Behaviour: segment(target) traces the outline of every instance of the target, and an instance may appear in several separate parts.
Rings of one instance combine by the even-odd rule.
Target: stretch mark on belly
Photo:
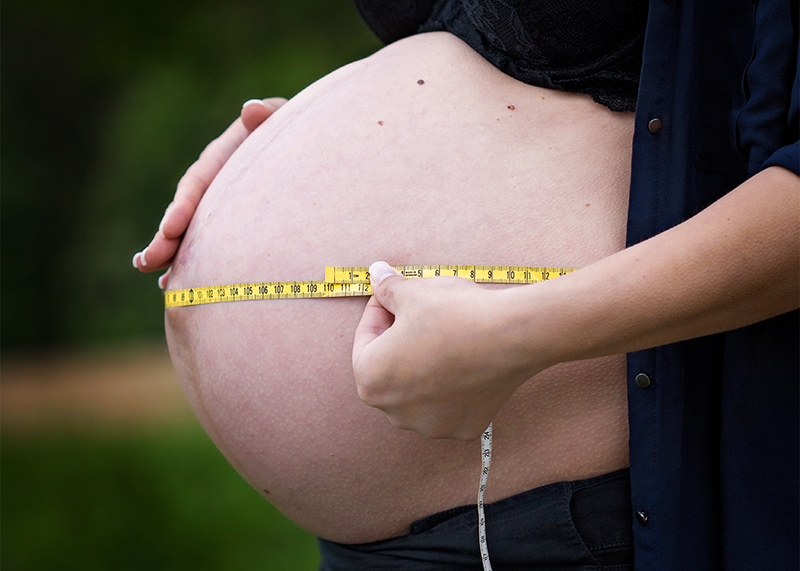
[[[167,291],[165,295],[165,308],[198,305],[223,302],[277,299],[293,299],[368,296],[372,294],[369,282],[368,267],[326,267],[324,281],[258,282],[197,287]],[[412,266],[395,266],[406,278],[425,278],[441,276],[450,276],[462,278],[478,283],[511,284],[530,284],[544,281],[573,272],[574,268],[468,265],[416,265]]]
[[[269,282],[239,284],[170,291],[165,294],[166,308],[209,303],[263,299],[294,299],[298,298],[364,296],[371,294],[368,267],[325,267],[325,281]],[[577,271],[570,268],[460,265],[418,265],[414,266],[395,266],[397,270],[409,279],[443,276],[459,277],[478,283],[505,283],[532,284]],[[492,571],[488,550],[484,498],[491,464],[492,448],[492,423],[481,436],[481,472],[477,502],[478,516],[478,536],[480,552],[484,571]]]

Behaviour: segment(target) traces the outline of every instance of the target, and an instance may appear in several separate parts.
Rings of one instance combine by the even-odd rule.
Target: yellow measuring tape
[[[325,281],[256,282],[183,289],[165,292],[165,308],[223,302],[274,299],[330,298],[335,297],[367,296],[372,294],[369,282],[368,267],[325,267]],[[453,276],[467,279],[477,283],[528,284],[540,282],[575,271],[569,268],[467,265],[417,265],[394,267],[408,278],[424,278],[440,276]],[[479,525],[479,547],[484,571],[492,571],[487,542],[486,523],[484,512],[484,495],[490,468],[492,449],[492,424],[481,436],[481,473],[477,504]]]
[[[165,308],[224,302],[258,300],[346,297],[371,295],[368,267],[325,267],[325,281],[301,281],[259,282],[190,288],[165,292]],[[425,278],[439,276],[453,276],[467,279],[477,283],[521,284],[538,283],[576,270],[571,268],[468,265],[410,265],[396,267],[406,278]]]

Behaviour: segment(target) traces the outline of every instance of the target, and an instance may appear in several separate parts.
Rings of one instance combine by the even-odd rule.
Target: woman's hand
[[[240,117],[233,123],[216,139],[208,145],[179,181],[173,201],[169,204],[160,223],[158,231],[148,246],[142,251],[134,255],[132,262],[133,266],[143,272],[157,271],[169,266],[180,244],[181,238],[189,224],[203,195],[222,167],[250,133],[254,130],[287,101],[282,98],[270,98],[262,100],[255,99],[247,101],[243,106]],[[169,271],[159,278],[159,287],[166,290]]]
[[[503,316],[509,309],[503,291],[487,290],[467,280],[448,277],[407,280],[383,261],[369,268],[374,295],[369,301],[355,335],[353,354],[353,365],[359,395],[366,404],[382,409],[394,426],[413,430],[427,437],[471,440],[479,437],[515,390],[538,371],[536,365],[531,363],[530,353],[516,344]]]
[[[477,438],[518,386],[540,371],[557,363],[631,352],[739,328],[797,309],[800,296],[800,217],[800,177],[780,167],[768,167],[690,219],[666,231],[568,275],[539,284],[498,291],[484,290],[468,281],[449,278],[406,280],[382,262],[370,268],[375,296],[369,302],[354,337],[353,366],[361,400],[384,411],[394,425],[434,437]]]

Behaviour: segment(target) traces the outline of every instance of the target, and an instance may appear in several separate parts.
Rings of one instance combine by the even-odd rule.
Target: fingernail
[[[260,99],[249,99],[243,103],[242,108],[252,104],[260,104],[261,106],[265,106],[265,103]]]
[[[167,280],[168,274],[166,273],[161,275],[158,279],[158,286],[162,291],[166,290],[167,284]]]
[[[138,252],[133,256],[132,261],[132,265],[134,269],[138,269],[137,260],[137,256],[140,256],[140,252]]]
[[[142,266],[142,267],[146,267],[147,265],[145,257],[146,256],[147,248],[146,248],[140,253],[140,257],[139,260]]]
[[[372,264],[369,268],[370,280],[376,285],[381,283],[386,278],[395,275],[402,275],[397,270],[384,261],[380,261]]]

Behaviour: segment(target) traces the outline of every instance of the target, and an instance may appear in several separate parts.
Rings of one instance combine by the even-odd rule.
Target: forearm
[[[759,174],[693,218],[668,231],[568,275],[541,284],[503,290],[486,290],[456,277],[408,281],[383,263],[371,267],[373,295],[356,332],[353,355],[354,372],[361,399],[385,412],[396,426],[413,429],[427,436],[476,439],[519,386],[544,369],[558,363],[629,352],[741,327],[795,309],[800,297],[800,178],[788,171],[774,167]]]
[[[797,308],[800,295],[800,179],[791,172],[778,168],[771,168],[754,177],[696,216],[670,230],[565,277],[540,285],[509,291],[507,309],[518,341],[517,350],[540,344],[541,326],[547,329],[545,357],[551,363],[628,352],[745,326]],[[542,320],[544,315],[551,316],[545,324]]]
[[[757,175],[696,216],[670,230],[565,277],[540,285],[508,291],[509,317],[518,340],[517,349],[541,345],[542,314],[559,317],[547,321],[545,357],[550,363],[633,351],[745,326],[796,308],[800,297],[800,178],[786,170],[774,167]]]

